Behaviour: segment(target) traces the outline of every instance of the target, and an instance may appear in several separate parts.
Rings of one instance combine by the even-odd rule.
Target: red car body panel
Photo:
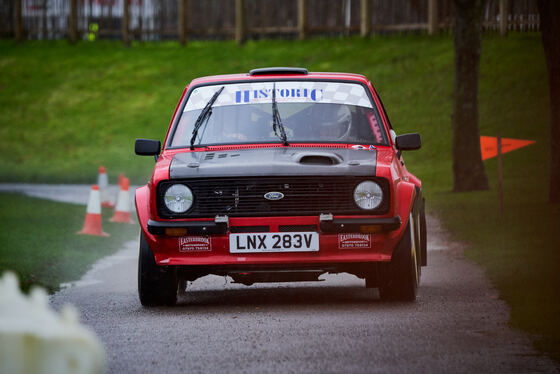
[[[210,235],[210,250],[197,252],[180,252],[179,237],[152,234],[147,230],[148,220],[161,221],[213,221],[215,217],[188,219],[178,219],[168,220],[158,216],[156,202],[156,188],[159,182],[170,178],[169,168],[173,158],[177,153],[243,149],[252,148],[285,147],[280,144],[247,144],[201,147],[191,151],[187,148],[179,149],[166,149],[173,124],[178,120],[181,105],[190,87],[211,83],[239,81],[247,82],[263,80],[263,76],[252,76],[245,74],[213,76],[193,80],[184,90],[172,118],[166,136],[162,152],[157,161],[151,178],[148,184],[136,190],[136,208],[140,225],[146,240],[153,252],[158,265],[285,265],[334,263],[389,262],[395,247],[404,233],[418,190],[422,188],[420,180],[406,170],[397,154],[393,140],[389,138],[389,146],[376,146],[377,153],[376,176],[385,178],[390,181],[392,194],[388,212],[382,215],[336,216],[333,218],[400,217],[401,223],[400,228],[390,231],[370,234],[371,247],[364,249],[339,249],[339,233],[319,233],[319,252],[260,253],[232,254],[229,250],[229,235]],[[364,76],[344,73],[310,73],[306,75],[266,75],[267,80],[294,78],[298,80],[305,79],[345,81],[353,81],[367,86],[379,111],[385,130],[389,134],[390,125],[377,94],[371,83]],[[270,232],[278,232],[278,225],[319,225],[319,216],[258,217],[229,217],[229,226],[237,226],[270,225]],[[295,144],[294,147],[332,147],[333,144]]]

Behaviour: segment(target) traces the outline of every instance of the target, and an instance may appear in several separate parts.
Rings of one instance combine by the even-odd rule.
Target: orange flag
[[[497,137],[484,136],[480,136],[481,151],[482,161],[497,156]],[[506,153],[535,143],[535,141],[531,140],[526,140],[506,138],[502,138],[502,153]]]

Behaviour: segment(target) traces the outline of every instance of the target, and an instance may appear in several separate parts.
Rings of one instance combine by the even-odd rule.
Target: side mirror
[[[404,134],[396,137],[396,148],[400,150],[416,150],[421,148],[421,138],[420,134],[416,133],[412,133],[408,134]]]
[[[156,140],[146,139],[136,139],[135,144],[135,151],[136,155],[149,156],[155,156],[159,155],[161,149],[161,145],[160,141]]]

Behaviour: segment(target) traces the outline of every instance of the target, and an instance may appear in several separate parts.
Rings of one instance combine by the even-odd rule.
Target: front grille
[[[275,216],[286,215],[290,216],[317,215],[321,213],[344,214],[382,214],[388,212],[390,201],[388,181],[384,178],[364,177],[306,177],[294,176],[291,177],[217,178],[164,181],[158,185],[158,214],[163,218],[213,217],[217,215],[227,215],[231,217],[256,216]],[[373,180],[379,183],[383,190],[385,198],[380,207],[372,211],[361,210],[354,202],[353,197],[354,188],[363,180]],[[193,206],[186,214],[176,214],[171,212],[163,205],[163,196],[169,185],[180,183],[187,185],[192,191],[194,196]],[[269,192],[280,192],[284,197],[277,200],[268,200],[263,196]]]

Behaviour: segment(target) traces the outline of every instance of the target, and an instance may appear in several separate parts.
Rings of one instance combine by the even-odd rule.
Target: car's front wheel
[[[158,266],[155,261],[154,255],[142,232],[140,236],[139,251],[138,274],[138,291],[141,304],[145,306],[151,306],[174,305],[177,299],[178,281],[177,272],[175,268],[171,266]]]
[[[417,249],[419,251],[415,238],[416,236],[413,230],[415,223],[412,214],[403,236],[396,249],[392,259],[385,270],[381,286],[379,288],[380,296],[382,300],[402,301],[415,301],[420,278],[420,272]]]

